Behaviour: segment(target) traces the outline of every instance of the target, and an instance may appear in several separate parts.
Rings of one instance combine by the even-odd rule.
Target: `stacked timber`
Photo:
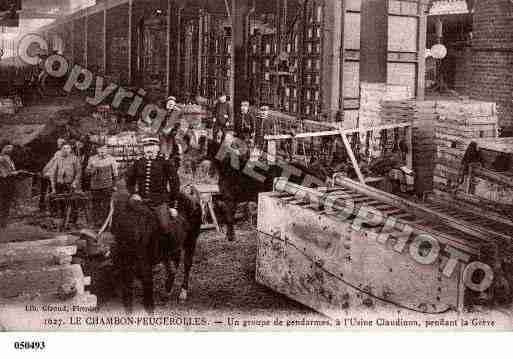
[[[73,256],[76,255],[79,241],[76,237],[68,236],[63,236],[52,239],[37,241],[4,243],[0,244],[0,305],[25,305],[29,303],[40,303],[57,304],[62,303],[82,305],[93,308],[97,305],[97,297],[89,293],[85,288],[91,284],[91,277],[85,277],[80,264],[73,264]]]
[[[401,101],[411,99],[413,96],[411,89],[407,86],[386,84],[382,83],[362,83],[361,86],[360,99],[359,122],[359,127],[371,127],[378,126],[383,124],[382,117],[382,103],[388,101]]]
[[[415,102],[412,100],[382,100],[380,108],[380,118],[383,125],[389,124],[393,124],[407,122],[411,122],[414,117],[415,113]]]
[[[436,106],[436,111],[439,116],[435,128],[435,138],[436,152],[434,173],[433,180],[435,189],[444,192],[451,192],[460,185],[458,181],[459,174],[462,167],[462,161],[468,145],[473,141],[480,138],[496,138],[498,135],[498,119],[495,103],[476,101],[437,101]]]
[[[436,151],[435,140],[435,127],[438,116],[436,112],[436,103],[433,101],[416,101],[414,104],[413,119],[412,117],[413,127],[413,165],[415,173],[416,189],[417,194],[421,195],[432,190],[433,186],[433,181],[434,165]]]

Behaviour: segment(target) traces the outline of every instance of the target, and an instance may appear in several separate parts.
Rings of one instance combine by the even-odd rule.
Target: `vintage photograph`
[[[178,332],[401,331],[512,332],[513,324],[513,0],[0,0],[0,332],[74,332],[149,331]],[[42,349],[40,342],[16,342],[20,349]]]

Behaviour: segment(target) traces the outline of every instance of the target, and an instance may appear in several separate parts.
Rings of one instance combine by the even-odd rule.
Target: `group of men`
[[[239,114],[239,126],[235,129],[230,119],[231,113],[226,95],[221,95],[218,100],[215,107],[214,112],[213,139],[222,142],[224,139],[227,130],[235,130],[237,137],[254,145],[259,146],[263,146],[264,142],[264,134],[271,128],[270,113],[270,107],[266,105],[260,106],[260,111],[256,111],[251,108],[249,101],[242,101]]]
[[[183,114],[177,105],[175,97],[169,96],[166,102],[167,115],[159,130],[158,135],[144,140],[144,157],[136,161],[129,169],[126,177],[128,190],[134,200],[145,201],[154,208],[159,208],[158,212],[165,217],[169,214],[176,214],[176,200],[180,185],[178,174],[181,151],[176,138]],[[62,195],[71,194],[86,189],[90,191],[93,208],[94,221],[98,225],[106,219],[110,206],[110,200],[119,178],[118,164],[114,158],[109,155],[106,146],[97,147],[97,153],[84,161],[80,159],[80,149],[63,139],[58,139],[56,152],[41,172],[41,186],[40,209],[46,210],[47,194]],[[1,219],[0,226],[5,227],[13,198],[11,182],[15,181],[16,171],[15,166],[10,156],[13,150],[13,145],[6,145],[2,150],[0,157],[0,183]],[[237,134],[242,139],[256,143],[263,142],[265,124],[269,109],[265,105],[258,114],[251,110],[248,100],[241,103],[239,123]],[[223,141],[227,131],[232,129],[231,113],[226,95],[222,95],[216,105],[214,111],[213,136],[219,140]],[[63,204],[49,209],[64,217],[64,208]],[[78,216],[77,208],[71,206],[71,223],[75,223]],[[84,178],[88,178],[87,184],[88,188],[84,188]],[[169,222],[170,218],[161,218],[161,222]],[[169,206],[170,211],[163,210],[163,205]]]

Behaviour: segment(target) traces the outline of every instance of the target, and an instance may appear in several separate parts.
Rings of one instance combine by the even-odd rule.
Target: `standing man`
[[[223,94],[219,98],[215,108],[215,117],[214,121],[213,138],[216,142],[218,137],[217,136],[221,130],[222,134],[221,142],[224,140],[226,128],[230,123],[230,108],[227,102],[227,96]]]
[[[257,116],[257,122],[255,132],[256,132],[256,136],[255,143],[256,141],[256,146],[262,150],[265,150],[265,141],[264,136],[271,133],[272,129],[272,118],[270,112],[270,107],[266,105],[261,106],[260,110]]]
[[[172,224],[172,217],[176,217],[177,213],[176,211],[178,195],[180,188],[180,181],[174,163],[159,156],[159,141],[155,138],[147,138],[143,142],[145,156],[134,163],[127,173],[127,188],[131,196],[131,200],[148,202],[149,206],[155,209],[161,226],[164,233],[170,233]]]
[[[166,106],[167,112],[166,117],[162,124],[159,132],[160,140],[160,153],[167,159],[179,156],[179,147],[176,141],[176,136],[181,125],[181,121],[183,117],[183,113],[176,103],[176,99],[173,95],[167,98]]]
[[[1,150],[0,155],[0,229],[5,228],[7,224],[11,206],[14,200],[15,195],[14,184],[14,180],[17,173],[14,163],[11,158],[14,148],[12,144],[5,144]]]
[[[90,157],[86,170],[86,174],[90,175],[90,185],[92,200],[94,221],[96,225],[102,225],[102,223],[108,215],[110,207],[110,201],[113,191],[115,191],[116,182],[118,177],[118,165],[116,161],[112,156],[108,155],[106,146],[98,147],[97,155]]]
[[[250,110],[250,105],[249,101],[242,101],[241,106],[239,137],[245,141],[254,141],[255,131],[256,119],[254,114]]]
[[[58,138],[57,141],[57,151],[51,159],[45,166],[42,171],[41,175],[41,184],[40,193],[39,208],[42,212],[46,211],[46,196],[48,192],[52,190],[51,179],[52,171],[57,159],[61,154],[61,149],[63,145],[66,141],[62,138]]]
[[[52,186],[52,192],[56,194],[66,194],[71,193],[80,189],[81,174],[81,167],[77,158],[73,153],[72,146],[66,142],[62,147],[60,156],[56,160],[55,164],[51,170]],[[71,222],[75,223],[78,216],[77,208],[72,205],[71,212]],[[60,210],[62,218],[64,217],[65,205],[61,203]]]

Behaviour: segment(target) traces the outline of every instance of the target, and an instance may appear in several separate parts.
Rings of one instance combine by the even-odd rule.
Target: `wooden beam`
[[[70,34],[71,40],[71,60],[70,58],[71,63],[76,63],[75,54],[74,43],[75,45],[75,22],[73,21],[71,21],[71,36]]]
[[[171,0],[167,0],[166,24],[166,97],[171,96],[171,51],[172,29],[172,18],[171,13],[173,8],[172,5]]]
[[[107,13],[106,6],[103,11],[103,57],[103,61],[102,65],[104,74],[107,74]],[[105,2],[108,3],[108,2],[109,1]]]
[[[52,295],[61,295],[84,294],[86,286],[90,285],[91,277],[85,277],[80,265],[64,265],[55,267],[45,267],[31,270],[9,271],[0,272],[0,297],[7,298],[12,298],[29,294]]]
[[[201,91],[202,81],[202,73],[203,53],[203,32],[204,34],[203,23],[204,19],[203,18],[204,14],[203,13],[203,9],[199,9],[198,32],[198,37],[197,70],[197,86],[196,91],[199,96]]]
[[[77,252],[77,246],[71,246],[61,247],[55,246],[35,246],[31,248],[17,249],[0,252],[0,271],[5,270],[16,270],[58,265],[71,264],[72,258]]]
[[[85,9],[84,24],[85,39],[84,42],[84,67],[87,68],[88,66],[88,20],[87,9]]]
[[[372,197],[378,200],[384,201],[413,214],[417,217],[421,218],[430,219],[436,222],[450,227],[474,237],[479,240],[488,241],[492,238],[499,238],[511,240],[511,237],[502,233],[483,228],[439,212],[419,204],[411,202],[403,198],[384,192],[372,187],[354,181],[348,178],[342,178],[338,177],[335,181],[335,185],[339,185]]]
[[[387,66],[388,44],[388,1],[382,0],[362,0],[361,9],[361,30],[360,53],[360,81],[372,83],[387,83]]]
[[[240,129],[239,118],[240,105],[243,100],[248,100],[249,94],[247,70],[246,47],[246,21],[250,6],[248,0],[232,0],[232,55],[232,62],[231,85],[232,96],[231,100],[232,106],[232,112],[234,115],[234,126],[238,134]]]
[[[324,101],[322,101],[322,112],[328,115],[328,121],[334,121],[337,112],[339,108],[339,101],[341,89],[343,84],[339,81],[341,68],[340,64],[341,60],[341,47],[343,47],[343,38],[341,35],[343,26],[342,15],[343,1],[338,1],[329,0],[324,1],[323,14],[324,18],[322,47],[323,45],[322,68],[322,92]]]
[[[403,123],[393,124],[371,127],[365,127],[352,129],[338,130],[330,130],[313,132],[301,133],[294,135],[272,135],[264,136],[264,139],[269,141],[276,140],[294,139],[315,137],[332,136],[338,135],[342,133],[349,135],[357,133],[365,133],[371,131],[379,131],[398,128],[411,128],[413,124],[409,123]]]
[[[417,74],[416,76],[417,80],[416,97],[418,100],[424,100],[425,94],[425,82],[426,62],[425,56],[427,32],[427,16],[425,15],[426,9],[426,5],[419,1],[418,8],[419,8],[418,15],[418,27],[417,62]]]
[[[359,180],[362,184],[365,184],[365,179],[359,167],[359,165],[353,152],[349,142],[346,135],[347,134],[340,130],[340,134],[342,138],[346,151],[350,158],[351,162]]]
[[[133,77],[133,43],[132,45],[133,39],[133,0],[129,0],[128,3],[128,83],[132,85]]]

